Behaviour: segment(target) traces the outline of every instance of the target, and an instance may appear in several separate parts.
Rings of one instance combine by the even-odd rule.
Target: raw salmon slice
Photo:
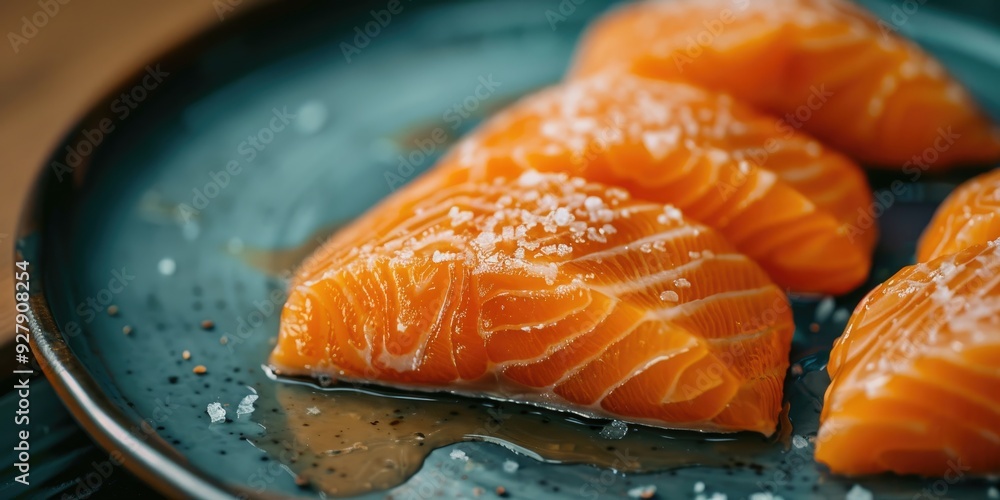
[[[578,77],[605,71],[626,71],[657,78],[688,81],[708,88],[727,92],[783,119],[785,129],[802,129],[863,162],[896,169],[904,167],[917,172],[965,163],[988,162],[1000,159],[1000,136],[964,89],[935,60],[912,43],[896,35],[892,25],[879,22],[863,10],[844,0],[663,0],[627,4],[597,22],[582,41],[571,75]]]
[[[984,243],[1000,238],[1000,168],[968,181],[955,190],[938,209],[934,217],[920,239],[917,252],[917,261],[924,262],[959,251],[973,245]]]
[[[904,269],[869,294],[856,309],[843,336],[834,345],[828,368],[832,382],[826,393],[815,456],[835,473],[854,475],[888,471],[929,476],[1000,472],[1000,348],[1000,242],[994,241]]]
[[[780,135],[773,121],[723,95],[691,86],[623,75],[602,75],[549,88],[514,105],[479,128],[457,146],[438,168],[474,168],[499,163],[512,168],[571,173],[597,182],[621,186],[638,198],[675,205],[687,216],[721,231],[740,251],[757,260],[779,285],[799,292],[844,293],[860,285],[867,276],[877,228],[861,215],[871,210],[871,194],[861,170],[849,160],[801,134]],[[473,172],[478,179],[489,178]]]
[[[270,361],[282,374],[329,375],[337,379],[428,391],[444,391],[516,401],[664,427],[717,431],[754,431],[769,435],[775,430],[793,328],[786,297],[749,258],[736,252],[718,232],[687,220],[673,207],[631,199],[627,192],[563,175],[490,169],[490,182],[469,181],[466,171],[433,171],[395,194],[330,241],[299,269],[281,318],[280,335]]]

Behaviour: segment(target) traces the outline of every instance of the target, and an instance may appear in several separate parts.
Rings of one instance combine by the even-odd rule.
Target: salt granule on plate
[[[770,492],[756,492],[758,493],[753,493],[749,496],[749,500],[783,500],[783,498],[774,494]]]
[[[645,499],[651,498],[655,495],[656,491],[656,485],[649,485],[647,486],[641,486],[633,488],[628,490],[627,494],[630,498],[634,498]]]
[[[600,432],[600,437],[607,439],[620,439],[624,438],[628,430],[628,425],[622,421],[615,420],[603,427]]]
[[[846,496],[846,500],[872,500],[873,496],[872,492],[868,490],[857,484],[855,484],[848,492]]]
[[[254,402],[258,399],[258,395],[256,393],[250,394],[244,397],[240,402],[237,409],[237,418],[243,415],[250,414],[254,412]]]
[[[808,441],[804,437],[799,435],[795,435],[792,439],[792,443],[795,448],[799,449],[804,448],[808,445]]]
[[[826,321],[834,311],[836,305],[833,297],[828,296],[821,300],[821,301],[818,305],[815,312],[815,320],[821,323]]]
[[[206,410],[210,417],[212,423],[216,423],[225,421],[226,415],[226,411],[222,404],[218,402],[208,404]]]

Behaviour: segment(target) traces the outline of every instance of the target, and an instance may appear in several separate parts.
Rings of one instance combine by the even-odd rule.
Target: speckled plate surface
[[[370,10],[386,9],[386,2],[357,2],[351,7],[298,3],[241,13],[206,35],[152,63],[101,102],[55,152],[23,217],[17,256],[32,263],[32,321],[35,352],[70,410],[102,445],[127,457],[124,464],[167,494],[205,498],[235,496],[322,496],[318,490],[295,485],[296,464],[259,445],[285,411],[262,365],[271,346],[284,296],[282,276],[296,252],[344,220],[349,220],[426,167],[456,138],[490,111],[561,76],[581,28],[608,4],[603,1],[478,0],[465,2],[401,2],[401,12],[375,26]],[[585,464],[546,464],[493,443],[469,442],[434,450],[417,474],[393,489],[369,492],[370,497],[414,498],[493,495],[499,485],[515,498],[623,497],[636,486],[655,485],[664,498],[692,497],[696,481],[733,499],[768,490],[784,497],[842,496],[856,483],[886,498],[953,497],[983,498],[987,485],[982,479],[926,480],[885,476],[850,481],[829,475],[812,461],[811,443],[800,448],[776,439],[750,463],[689,467],[647,474],[623,474]],[[923,6],[899,28],[938,54],[996,116],[1000,115],[1000,37],[984,25]],[[817,300],[796,299],[797,336],[792,356],[803,372],[789,379],[787,390],[794,435],[814,436],[822,394],[828,381],[823,370],[827,352],[863,291],[857,291],[817,316]],[[896,196],[879,220],[884,232],[872,284],[884,279],[911,259],[916,238],[936,205],[961,178],[909,182],[906,196]],[[214,401],[228,406],[227,422],[211,424],[205,407]],[[239,402],[256,391],[253,414],[236,415]],[[891,15],[891,3],[865,2],[880,14]],[[872,186],[883,190],[895,177],[881,173]],[[469,460],[457,468],[451,452],[460,448]],[[318,398],[330,396],[317,387],[301,387]],[[515,474],[503,469],[506,460],[520,464]],[[131,93],[134,107],[121,101],[121,92]],[[196,364],[208,368],[202,376],[192,372]],[[268,414],[270,430],[260,424]]]

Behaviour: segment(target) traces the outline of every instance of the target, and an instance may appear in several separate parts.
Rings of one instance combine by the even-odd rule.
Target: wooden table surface
[[[12,250],[16,224],[26,192],[51,150],[74,123],[123,76],[189,36],[216,23],[221,23],[261,0],[93,0],[1,0],[0,5],[0,33],[5,34],[0,47],[0,248],[0,345],[13,336]],[[45,13],[40,5],[47,2],[50,13]]]

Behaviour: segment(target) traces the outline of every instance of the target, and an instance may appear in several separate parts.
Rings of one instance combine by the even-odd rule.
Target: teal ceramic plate
[[[126,466],[167,494],[204,498],[236,496],[324,496],[325,475],[342,474],[326,461],[339,451],[316,446],[337,429],[308,424],[356,407],[359,389],[276,382],[261,368],[276,334],[286,272],[299,254],[341,222],[351,219],[428,166],[459,135],[508,101],[559,79],[582,27],[608,5],[601,1],[478,0],[465,2],[354,2],[352,7],[298,1],[235,13],[213,31],[151,63],[98,104],[54,152],[24,214],[17,258],[31,263],[33,350],[71,412],[105,448],[121,453]],[[662,498],[678,498],[720,493],[736,499],[767,491],[783,497],[842,496],[856,484],[887,498],[983,497],[988,484],[973,478],[927,480],[886,476],[849,480],[830,476],[811,459],[825,377],[826,353],[861,292],[834,301],[796,300],[797,333],[787,391],[790,432],[777,439],[661,432],[633,427],[622,441],[599,433],[607,422],[576,420],[515,405],[456,400],[456,422],[493,415],[463,434],[469,441],[440,447],[421,460],[411,453],[379,453],[337,435],[366,466],[351,469],[361,487],[336,491],[375,498],[490,497],[501,487],[513,498],[617,498],[653,485]],[[999,109],[1000,35],[979,23],[923,6],[899,27],[938,54],[996,116]],[[936,205],[961,179],[924,179],[894,200],[881,217],[883,239],[872,283],[882,280],[911,259],[915,240]],[[561,450],[595,449],[593,464],[554,462],[552,455],[516,445],[527,429],[550,424],[580,437],[556,443]],[[629,457],[653,455],[683,466],[625,474]],[[413,419],[432,403],[386,393],[365,401],[395,401]],[[212,424],[208,408],[216,402],[226,415]],[[894,177],[886,173],[872,180],[882,190]],[[877,12],[892,15],[891,4],[870,3]],[[194,365],[204,365],[208,373],[194,374]]]

